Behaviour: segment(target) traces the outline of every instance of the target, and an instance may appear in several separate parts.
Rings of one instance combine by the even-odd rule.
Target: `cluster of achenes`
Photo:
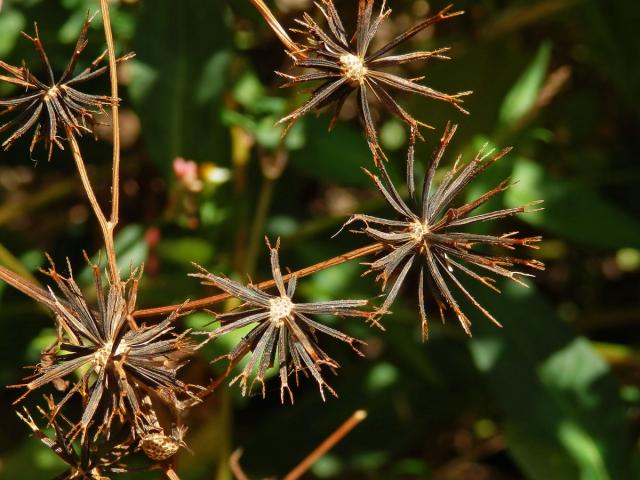
[[[512,270],[515,265],[542,270],[543,265],[537,261],[490,254],[497,246],[510,251],[517,247],[535,247],[540,237],[520,238],[514,233],[495,235],[466,233],[461,227],[524,213],[527,206],[477,213],[478,209],[510,186],[507,180],[470,202],[452,206],[475,177],[507,153],[481,150],[466,166],[456,161],[435,187],[436,172],[457,127],[447,126],[428,166],[421,188],[416,190],[413,172],[415,138],[422,138],[418,127],[427,125],[413,118],[396,100],[392,91],[408,92],[447,102],[466,114],[460,103],[469,92],[447,95],[419,83],[420,79],[406,79],[383,69],[426,59],[446,59],[447,48],[394,55],[390,51],[434,23],[462,14],[445,9],[379,47],[372,49],[377,30],[392,11],[383,2],[376,14],[373,0],[359,0],[356,29],[347,31],[331,0],[321,0],[317,6],[328,27],[324,29],[308,14],[298,21],[303,40],[294,43],[261,0],[251,0],[286,46],[296,68],[311,70],[285,76],[289,85],[320,81],[308,101],[280,121],[289,124],[309,112],[334,104],[333,126],[347,97],[355,91],[366,136],[378,174],[367,172],[390,207],[388,218],[356,213],[345,223],[362,225],[356,230],[376,241],[370,250],[379,256],[368,264],[387,295],[380,307],[366,310],[368,300],[339,300],[315,303],[298,303],[293,301],[298,275],[281,275],[277,246],[269,246],[274,293],[202,270],[194,275],[241,301],[241,307],[215,316],[219,324],[199,346],[189,339],[191,332],[176,333],[176,320],[189,304],[156,323],[139,325],[135,318],[137,285],[143,269],[134,270],[126,281],[112,278],[105,286],[101,269],[93,264],[96,301],[93,308],[72,277],[59,274],[52,263],[47,273],[59,291],[40,289],[0,266],[1,278],[49,308],[54,314],[58,340],[42,352],[41,362],[24,384],[13,387],[26,389],[19,401],[32,391],[50,384],[57,393],[46,396],[45,407],[37,409],[52,432],[47,434],[26,410],[18,414],[47,446],[70,466],[60,478],[104,478],[127,470],[121,459],[138,448],[162,466],[183,446],[184,412],[213,390],[186,384],[176,375],[202,343],[250,325],[254,326],[226,357],[232,366],[246,356],[249,361],[231,383],[239,381],[243,394],[259,382],[263,395],[266,372],[274,366],[279,370],[282,401],[293,400],[290,377],[309,376],[318,384],[323,400],[325,390],[335,393],[322,376],[325,367],[335,372],[339,365],[319,346],[318,332],[349,344],[357,353],[359,341],[313,318],[317,315],[352,316],[378,321],[391,307],[411,269],[417,270],[418,311],[425,340],[429,331],[424,297],[429,292],[439,305],[442,318],[450,308],[468,335],[471,322],[461,309],[458,296],[466,299],[495,324],[499,323],[467,290],[456,274],[463,274],[495,290],[496,275],[521,283],[524,273]],[[1,79],[25,90],[20,96],[0,101],[12,118],[0,127],[0,132],[11,132],[2,146],[6,149],[30,130],[34,130],[31,148],[44,141],[50,157],[53,149],[90,131],[94,116],[119,100],[77,91],[77,85],[107,72],[108,66],[98,67],[106,52],[75,76],[76,64],[87,43],[88,19],[85,23],[68,66],[57,81],[38,35],[25,37],[33,42],[44,67],[46,81],[39,80],[27,66],[15,67],[0,61]],[[408,126],[411,134],[407,160],[407,198],[392,182],[385,168],[369,101],[371,96]]]

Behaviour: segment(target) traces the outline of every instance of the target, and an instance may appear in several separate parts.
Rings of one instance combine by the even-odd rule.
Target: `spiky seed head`
[[[155,461],[164,461],[174,456],[178,451],[182,445],[182,441],[171,436],[168,436],[163,433],[153,433],[147,435],[141,439],[140,445],[146,456]]]

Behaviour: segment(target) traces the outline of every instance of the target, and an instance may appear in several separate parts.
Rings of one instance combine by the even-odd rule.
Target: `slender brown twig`
[[[292,275],[296,275],[298,279],[308,276],[312,274],[347,262],[352,260],[377,253],[383,250],[386,246],[382,243],[378,242],[337,256],[283,276],[284,281],[287,281]],[[168,314],[181,307],[184,311],[200,309],[216,304],[232,297],[226,293],[216,295],[193,301],[180,304],[137,310],[132,314],[136,318],[150,317]],[[269,280],[255,285],[255,287],[262,290],[274,288],[276,285],[274,280]]]
[[[278,37],[285,47],[294,57],[300,58],[304,58],[307,56],[302,53],[302,47],[292,40],[288,34],[275,17],[263,0],[250,0],[270,27]]]
[[[225,380],[231,373],[235,367],[239,364],[242,359],[241,357],[237,357],[230,361],[227,366],[223,373],[211,381],[209,385],[203,390],[198,393],[197,396],[199,400],[203,400],[213,393]]]
[[[172,465],[168,464],[163,467],[164,472],[163,472],[168,480],[180,480],[180,478]]]
[[[240,464],[240,459],[242,455],[242,449],[238,447],[232,454],[229,459],[229,467],[236,480],[249,480],[249,478],[244,472]]]
[[[112,201],[110,223],[110,227],[113,232],[119,220],[119,182],[120,160],[120,142],[118,88],[116,59],[112,32],[108,2],[108,0],[100,0],[101,12],[103,18],[103,22],[109,62],[109,69],[111,89],[111,95],[113,100],[112,107],[113,150],[112,183]]]
[[[366,410],[357,410],[341,425],[284,477],[283,480],[297,480],[308,471],[319,458],[330,450],[368,416]],[[240,465],[240,459],[243,453],[241,448],[234,450],[229,459],[229,466],[236,480],[250,480]]]
[[[282,480],[298,480],[319,458],[330,450],[349,433],[361,422],[366,418],[367,414],[366,410],[357,410],[339,427],[317,447],[306,457],[290,472]]]
[[[50,308],[55,307],[55,301],[51,295],[44,289],[28,281],[18,274],[0,265],[0,279],[37,302],[46,305]]]
[[[83,158],[77,141],[71,130],[67,127],[66,133],[81,181],[92,209],[100,226],[103,236],[111,278],[114,285],[120,281],[117,265],[113,236],[113,231],[110,223],[105,216],[98,202],[91,182],[89,178]]]

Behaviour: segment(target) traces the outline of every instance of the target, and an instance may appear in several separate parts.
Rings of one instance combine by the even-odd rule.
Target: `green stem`
[[[251,276],[255,271],[256,263],[260,252],[265,229],[266,220],[271,206],[276,181],[275,179],[264,176],[257,204],[256,212],[253,221],[245,259],[244,271]]]

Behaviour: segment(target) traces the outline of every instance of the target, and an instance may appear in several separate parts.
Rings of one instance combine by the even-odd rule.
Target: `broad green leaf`
[[[508,283],[500,297],[486,291],[478,291],[477,296],[505,326],[499,330],[483,320],[474,324],[474,337],[470,344],[472,354],[478,367],[486,376],[504,415],[504,423],[508,450],[528,477],[534,480],[611,480],[625,478],[638,478],[633,466],[633,450],[619,390],[607,364],[596,354],[586,339],[574,336],[532,286],[527,289]]]
[[[513,178],[519,182],[505,194],[505,202],[508,207],[514,207],[538,199],[544,199],[544,211],[521,215],[520,219],[552,234],[579,244],[607,248],[640,247],[640,222],[589,188],[577,181],[554,178],[547,174],[540,165],[525,159],[519,159],[515,162]]]
[[[342,122],[338,123],[332,132],[327,130],[328,120],[324,117],[319,119],[307,117],[304,122],[306,142],[304,148],[292,153],[292,167],[301,170],[315,178],[334,183],[369,186],[371,185],[369,178],[361,171],[361,167],[372,168],[371,154],[361,131],[354,129]]]
[[[203,265],[207,264],[211,261],[214,252],[214,248],[211,242],[195,237],[185,237],[163,240],[158,246],[158,253],[163,259],[171,261],[173,263],[191,268],[190,262],[194,262]]]
[[[10,8],[8,8],[0,14],[0,58],[4,58],[14,49],[16,42],[25,26],[26,22],[23,14]]]
[[[221,98],[225,85],[226,69],[230,59],[229,40],[231,36],[224,22],[224,10],[214,2],[201,2],[197,0],[187,0],[179,2],[144,2],[133,46],[138,56],[132,64],[132,77],[129,92],[141,118],[146,143],[154,159],[168,174],[171,170],[171,163],[175,157],[181,156],[199,161],[212,161],[219,164],[228,164],[228,139],[219,117]]]
[[[545,42],[541,46],[531,63],[527,68],[507,95],[503,103],[500,113],[500,123],[507,124],[516,122],[529,112],[534,105],[540,89],[543,83],[549,64],[551,53],[551,43]]]

